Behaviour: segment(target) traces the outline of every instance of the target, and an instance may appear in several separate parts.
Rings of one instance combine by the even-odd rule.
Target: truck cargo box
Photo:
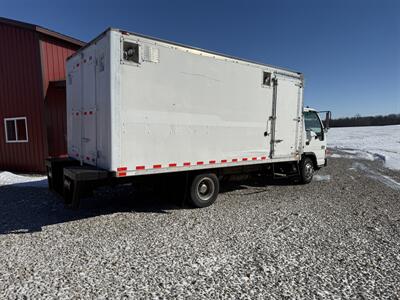
[[[128,176],[240,165],[259,164],[283,161],[293,161],[301,159],[302,137],[303,77],[301,73],[240,59],[141,35],[113,29],[109,29],[67,60],[67,97],[68,155],[86,164],[112,172],[117,176]]]

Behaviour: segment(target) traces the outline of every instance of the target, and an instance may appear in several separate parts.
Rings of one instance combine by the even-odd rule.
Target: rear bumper
[[[77,160],[69,158],[47,158],[45,161],[46,170],[48,179],[48,185],[50,190],[53,190],[62,195],[63,191],[63,169],[70,166],[77,166],[80,164]]]

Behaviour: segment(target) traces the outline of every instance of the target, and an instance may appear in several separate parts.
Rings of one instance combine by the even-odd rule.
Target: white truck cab
[[[328,129],[330,116],[330,112],[322,112],[326,114],[325,127],[319,116],[319,112],[314,109],[307,107],[303,109],[304,130],[303,135],[305,138],[303,140],[303,153],[307,155],[315,156],[317,168],[326,165],[326,157],[327,139],[326,134]]]

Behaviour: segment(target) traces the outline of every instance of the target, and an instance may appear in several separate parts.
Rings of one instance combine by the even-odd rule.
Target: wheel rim
[[[213,195],[215,190],[215,186],[213,181],[209,178],[202,178],[204,179],[200,180],[196,187],[196,190],[198,198],[203,201],[207,201],[211,199]]]
[[[307,163],[306,165],[305,163],[304,170],[304,175],[307,180],[311,179],[313,176],[314,171],[312,163]]]

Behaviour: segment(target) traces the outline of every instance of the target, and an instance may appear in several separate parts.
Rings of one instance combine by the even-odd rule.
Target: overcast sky
[[[154,0],[128,1],[78,1],[74,0],[62,1],[39,0],[33,1],[12,0],[0,2],[0,16],[36,24],[86,41],[90,40],[108,27],[115,27],[228,54],[269,64],[288,68],[304,73],[306,81],[305,94],[305,104],[321,110],[332,110],[335,116],[372,115],[394,113],[400,113],[400,1],[390,0],[346,0],[326,1],[317,0],[229,1],[158,1]]]

